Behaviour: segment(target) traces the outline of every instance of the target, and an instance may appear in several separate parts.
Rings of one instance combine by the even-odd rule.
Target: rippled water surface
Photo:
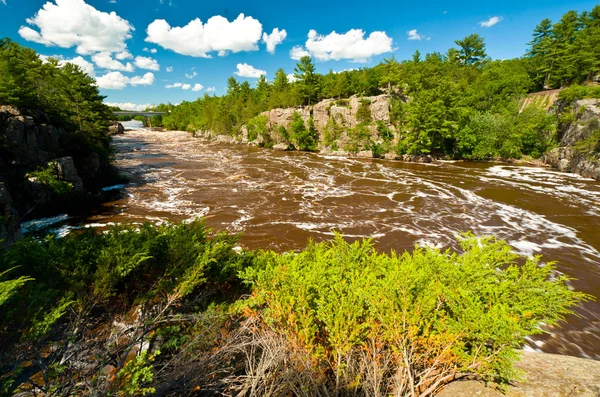
[[[491,164],[439,163],[433,165],[325,157],[314,154],[277,152],[239,145],[215,144],[196,139],[183,132],[159,132],[136,130],[114,138],[118,167],[131,178],[122,199],[108,204],[84,221],[89,225],[102,225],[113,222],[134,221],[184,220],[203,215],[210,227],[243,233],[239,243],[246,248],[269,248],[281,251],[302,248],[310,238],[317,240],[329,239],[337,229],[350,238],[373,237],[379,249],[399,251],[412,248],[416,244],[442,247],[455,246],[454,234],[461,231],[493,235],[507,240],[518,251],[526,255],[544,254],[544,261],[557,261],[560,271],[578,279],[571,284],[577,289],[600,298],[600,183],[572,175],[538,168]],[[588,301],[561,329],[531,341],[528,348],[600,359],[600,304]]]

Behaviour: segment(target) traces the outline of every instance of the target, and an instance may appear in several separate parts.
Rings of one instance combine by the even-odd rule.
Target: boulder
[[[108,134],[112,136],[115,135],[119,135],[124,134],[125,129],[123,125],[122,124],[118,122],[114,122],[109,128]]]
[[[289,144],[283,143],[280,143],[273,145],[273,150],[284,151],[293,150],[293,146]]]
[[[469,397],[473,396],[486,397],[594,397],[600,396],[600,361],[552,354],[527,352],[523,352],[520,362],[515,365],[525,373],[524,380],[510,387],[506,394],[475,380],[455,381],[446,386],[437,396],[442,397]]]
[[[543,159],[544,163],[549,165],[558,170],[564,172],[576,173],[585,177],[600,180],[600,159],[594,159],[587,155],[578,152],[572,147],[566,147],[554,148],[545,155]]]

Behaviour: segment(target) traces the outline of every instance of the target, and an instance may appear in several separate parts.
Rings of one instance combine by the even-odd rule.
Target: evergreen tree
[[[456,40],[455,42],[459,47],[459,56],[462,62],[466,65],[479,65],[487,56],[485,49],[485,44],[483,38],[477,34],[472,34],[461,40]]]
[[[318,96],[320,87],[319,86],[319,78],[315,71],[315,67],[310,56],[303,56],[296,65],[294,76],[300,81],[302,95],[307,104],[310,105],[315,102]]]

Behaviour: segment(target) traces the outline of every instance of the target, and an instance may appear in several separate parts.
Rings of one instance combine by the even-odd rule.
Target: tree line
[[[310,105],[327,98],[347,98],[353,95],[368,96],[389,93],[392,97],[392,124],[395,128],[395,144],[392,150],[400,154],[432,154],[471,159],[502,157],[540,156],[552,145],[556,131],[556,119],[539,108],[520,109],[519,102],[526,94],[546,88],[558,88],[571,84],[590,82],[595,79],[600,68],[600,30],[600,6],[580,14],[570,10],[555,25],[546,19],[535,28],[527,54],[520,58],[509,60],[491,60],[487,55],[484,39],[475,33],[455,42],[456,46],[445,53],[435,52],[423,55],[417,50],[409,60],[386,59],[375,67],[322,74],[317,73],[311,57],[302,57],[295,67],[292,82],[283,69],[278,69],[271,82],[262,75],[253,88],[247,81],[241,82],[229,77],[225,96],[206,95],[198,100],[177,105],[161,104],[155,110],[170,112],[163,117],[157,117],[152,124],[179,130],[209,130],[219,134],[238,135],[243,125],[262,112],[270,109]]]

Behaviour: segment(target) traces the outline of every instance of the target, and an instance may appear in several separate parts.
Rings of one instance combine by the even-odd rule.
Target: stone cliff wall
[[[578,143],[583,141],[590,136],[600,130],[600,100],[596,99],[583,99],[575,102],[571,111],[575,118],[573,122],[564,125],[560,133],[560,147],[553,149],[544,156],[544,162],[561,171],[576,173],[588,178],[600,180],[600,158],[598,154],[594,155],[587,153],[581,153],[577,148]]]
[[[75,134],[69,135],[66,131],[51,124],[47,116],[42,112],[31,111],[23,112],[12,106],[0,106],[0,239],[5,238],[7,242],[19,237],[19,215],[40,216],[50,215],[59,211],[68,211],[81,204],[102,186],[112,182],[111,178],[117,175],[111,165],[102,161],[98,153],[84,146],[68,145],[68,139],[77,138]],[[41,168],[52,170],[57,180],[70,183],[74,188],[70,199],[58,197],[52,189],[37,178],[27,175]]]

